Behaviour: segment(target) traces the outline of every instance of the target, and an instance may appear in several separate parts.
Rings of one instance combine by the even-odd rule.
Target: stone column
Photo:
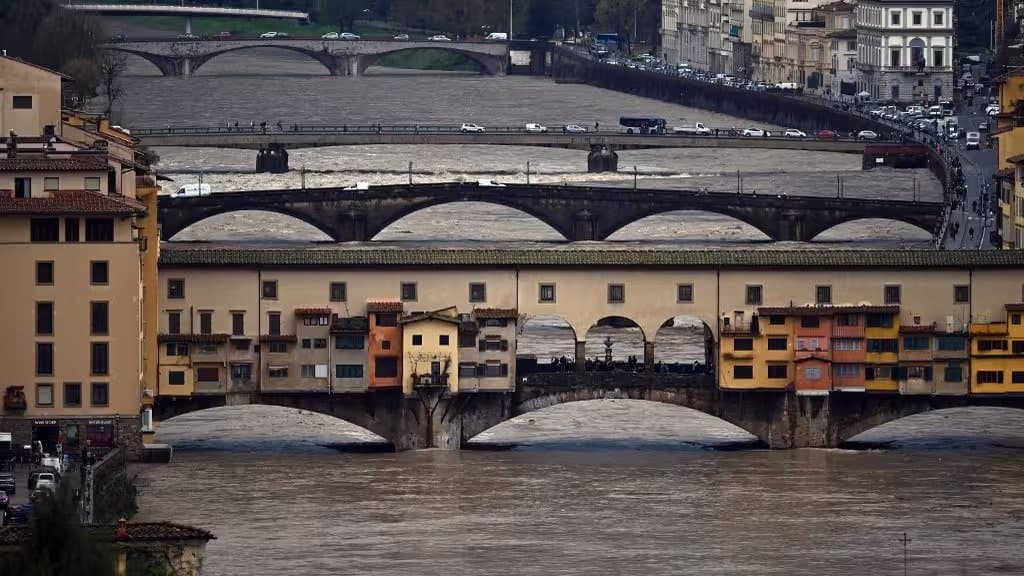
[[[581,374],[585,372],[586,353],[585,350],[585,341],[577,341],[575,350],[576,372]]]
[[[644,345],[644,366],[646,372],[653,372],[655,360],[654,353],[654,343],[645,340]]]

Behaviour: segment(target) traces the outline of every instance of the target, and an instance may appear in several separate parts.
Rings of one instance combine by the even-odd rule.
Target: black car
[[[16,494],[16,483],[14,474],[11,472],[0,472],[0,490],[4,491],[7,495],[12,495]]]

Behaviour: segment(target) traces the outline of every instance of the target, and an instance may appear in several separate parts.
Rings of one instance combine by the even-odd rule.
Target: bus
[[[626,116],[622,116],[619,120],[619,124],[626,128],[626,133],[633,134],[633,133],[646,134],[664,134],[666,131],[666,121],[664,118],[649,116],[638,116],[634,117]]]
[[[595,43],[603,45],[610,49],[617,49],[619,44],[619,35],[616,33],[600,33],[595,36]]]

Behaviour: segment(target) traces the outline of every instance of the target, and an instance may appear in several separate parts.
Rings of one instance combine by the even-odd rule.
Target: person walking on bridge
[[[597,121],[595,121],[595,132],[598,132],[599,130],[599,122]]]

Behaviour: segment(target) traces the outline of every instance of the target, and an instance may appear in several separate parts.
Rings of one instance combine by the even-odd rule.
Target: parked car
[[[335,40],[339,39],[339,34],[336,32],[329,32],[322,35],[320,39],[329,40]]]
[[[409,41],[411,37],[407,34],[402,33],[404,34],[399,34],[393,37],[393,40],[398,41]]]
[[[876,132],[869,130],[862,130],[857,133],[857,139],[862,140],[875,140],[879,138],[879,136]]]
[[[223,31],[216,34],[213,38],[216,40],[224,41],[225,40],[229,40],[233,38],[233,34],[231,32]]]
[[[989,129],[989,123],[987,122],[981,122],[978,126],[978,130],[981,131],[988,131]]]
[[[111,37],[109,41],[112,43],[116,43],[127,42],[127,38],[126,35],[122,34],[116,34]]]
[[[980,132],[969,132],[966,134],[965,149],[970,150],[980,150]]]
[[[281,32],[271,31],[270,32],[266,32],[260,35],[260,39],[268,39],[283,38],[287,38],[289,34]]]
[[[807,134],[801,130],[795,129],[788,129],[784,131],[784,136],[788,138],[806,138]]]
[[[481,133],[486,131],[484,127],[474,123],[463,123],[461,126],[461,132],[465,133],[470,132]]]
[[[6,510],[6,509],[10,503],[10,499],[6,492],[7,491],[0,490],[0,510]]]
[[[526,131],[532,133],[546,133],[548,130],[548,128],[540,124],[534,123],[528,123],[524,126]]]
[[[452,40],[445,35],[442,34],[438,35],[431,36],[427,38],[428,41],[445,42],[451,42]]]
[[[345,41],[358,41],[362,39],[359,35],[349,32],[344,32],[340,34],[339,39]]]
[[[755,128],[747,128],[742,131],[742,136],[755,137],[763,137],[769,135],[763,129]]]
[[[569,124],[563,127],[563,132],[570,133],[586,133],[588,132],[587,128],[577,124]]]
[[[673,132],[678,134],[701,135],[710,135],[713,131],[701,122],[695,122],[693,126],[681,126],[673,127]]]
[[[835,131],[824,129],[826,130],[819,130],[816,134],[816,138],[823,140],[839,140],[839,135]]]
[[[200,37],[194,34],[190,33],[183,33],[176,36],[180,40],[198,40]]]
[[[12,495],[16,494],[16,480],[13,472],[5,471],[0,473],[0,490],[2,490],[8,495]]]

